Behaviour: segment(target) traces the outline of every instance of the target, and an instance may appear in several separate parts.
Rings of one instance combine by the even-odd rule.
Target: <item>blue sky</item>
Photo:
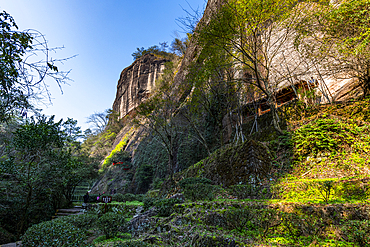
[[[194,9],[203,10],[206,4],[205,0],[61,0],[54,1],[48,0],[0,0],[0,10],[4,10],[13,16],[20,30],[31,29],[36,29],[45,35],[50,47],[66,47],[51,56],[58,58],[65,58],[75,55],[79,56],[65,62],[59,69],[66,70],[71,69],[70,77],[73,81],[63,87],[63,95],[53,81],[47,81],[52,97],[52,105],[46,106],[40,105],[45,115],[56,115],[56,119],[71,117],[78,120],[78,125],[85,129],[89,127],[86,121],[87,117],[95,112],[100,112],[111,107],[115,98],[117,84],[121,71],[133,62],[132,53],[139,47],[148,47],[166,41],[170,44],[175,36],[174,32],[177,31],[184,36],[175,20],[186,15],[183,8],[191,12],[190,6]]]

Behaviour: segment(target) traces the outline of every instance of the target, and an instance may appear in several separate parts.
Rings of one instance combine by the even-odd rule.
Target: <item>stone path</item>
[[[57,209],[55,215],[51,218],[54,219],[66,216],[73,215],[79,215],[84,213],[82,211],[81,213],[82,207],[80,206],[75,206],[74,208],[68,209]]]
[[[18,247],[22,246],[21,241],[17,241],[19,242],[5,244],[1,245],[0,246],[1,247]]]

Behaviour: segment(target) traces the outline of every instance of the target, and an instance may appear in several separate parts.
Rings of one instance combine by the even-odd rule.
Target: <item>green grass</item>
[[[113,201],[109,204],[120,205],[127,205],[138,206],[142,206],[145,204],[142,202],[137,201],[133,201],[119,202]]]

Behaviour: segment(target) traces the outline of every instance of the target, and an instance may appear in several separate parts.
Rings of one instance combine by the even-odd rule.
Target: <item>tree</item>
[[[308,12],[298,28],[298,34],[296,39],[299,50],[306,58],[311,60],[321,68],[323,75],[330,76],[336,79],[347,79],[356,78],[363,89],[365,95],[370,94],[370,51],[369,47],[370,37],[370,2],[367,0],[347,0],[339,4],[330,3],[328,4],[319,4],[315,5],[315,11]]]
[[[109,117],[108,116],[110,110],[108,109],[107,109],[102,112],[96,112],[88,117],[87,123],[89,123],[93,125],[92,130],[97,134],[103,132],[106,127],[108,124]]]
[[[37,116],[27,119],[14,128],[10,128],[8,134],[3,136],[2,142],[7,147],[0,159],[0,176],[7,178],[3,180],[6,186],[6,195],[0,195],[0,220],[1,224],[7,227],[12,227],[16,226],[16,228],[10,229],[13,233],[22,234],[27,228],[31,224],[39,223],[40,221],[49,219],[51,214],[54,213],[56,208],[64,205],[63,201],[70,202],[74,189],[81,180],[92,178],[96,175],[97,165],[93,160],[79,153],[78,143],[77,139],[80,132],[77,126],[77,121],[70,119],[64,122],[61,120],[54,123],[54,117]]]
[[[22,203],[17,230],[18,233],[22,233],[27,229],[29,222],[29,210],[35,199],[35,195],[40,188],[45,186],[48,181],[52,181],[54,177],[44,180],[44,176],[45,172],[52,170],[53,166],[56,162],[57,152],[63,147],[63,143],[65,138],[61,129],[61,121],[54,123],[54,118],[39,117],[38,119],[32,118],[28,120],[15,131],[9,145],[9,152],[6,159],[2,158],[1,167],[3,172],[10,174],[14,182],[13,186],[9,188],[19,199]]]
[[[171,46],[171,51],[177,55],[181,57],[184,56],[187,49],[189,45],[190,41],[192,35],[189,33],[187,33],[187,37],[186,38],[182,38],[177,34],[176,33],[176,38],[172,41]]]
[[[176,119],[176,115],[178,104],[178,97],[173,90],[173,80],[176,67],[174,62],[168,62],[165,66],[164,72],[161,79],[157,83],[155,91],[151,97],[139,105],[137,109],[138,120],[135,122],[152,131],[154,135],[167,152],[168,156],[168,173],[172,179],[172,177],[176,161],[176,151],[178,147],[179,136],[181,127],[179,123]]]
[[[146,49],[143,48],[145,47],[137,48],[137,50],[133,53],[132,54],[134,60],[135,60],[145,55],[146,54],[151,54],[158,55],[164,57],[173,58],[173,54],[166,52],[165,48],[168,46],[164,45],[167,43],[165,41],[164,43],[160,43],[161,47],[161,48],[156,45],[149,47]]]
[[[186,80],[191,84],[192,91],[186,105],[186,110],[182,112],[185,117],[195,131],[197,138],[207,150],[210,154],[210,148],[208,143],[220,142],[218,146],[223,146],[225,142],[223,125],[224,117],[234,110],[239,99],[235,94],[239,89],[238,80],[234,80],[236,70],[233,69],[233,64],[232,60],[224,51],[207,46],[203,48],[202,52],[199,56],[197,62],[191,66]]]
[[[285,50],[292,48],[295,35],[295,28],[301,19],[302,8],[308,8],[308,5],[300,4],[296,1],[290,0],[231,0],[222,4],[220,8],[217,12],[211,13],[210,19],[201,22],[195,33],[197,38],[202,45],[203,49],[223,50],[229,57],[233,59],[233,67],[241,72],[237,78],[247,85],[251,85],[261,92],[266,99],[272,113],[274,127],[280,133],[282,133],[277,112],[275,95],[278,89],[284,85],[289,83],[292,78],[304,74],[306,70],[302,70],[301,59],[297,57],[288,64],[283,58]],[[284,73],[285,69],[281,69],[282,64],[290,69]],[[201,67],[202,61],[198,61]],[[299,53],[293,55],[299,56]]]
[[[54,59],[50,57],[49,53],[61,48],[49,48],[43,35],[35,30],[18,31],[18,28],[13,18],[4,11],[0,15],[0,123],[10,120],[13,115],[18,114],[26,115],[27,110],[32,108],[31,101],[38,97],[45,91],[50,101],[50,96],[45,81],[47,77],[53,79],[57,83],[60,88],[68,79],[68,72],[58,71],[56,64],[67,59]]]

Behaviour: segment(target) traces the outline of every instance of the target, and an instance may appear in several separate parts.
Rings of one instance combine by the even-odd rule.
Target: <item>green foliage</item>
[[[300,47],[307,57],[312,58],[323,66],[328,68],[332,74],[343,73],[347,75],[347,78],[357,78],[365,94],[369,94],[370,90],[369,69],[369,63],[370,55],[368,47],[370,39],[370,29],[368,24],[370,16],[370,2],[367,0],[347,0],[340,3],[342,4],[327,3],[315,5],[315,11],[308,10],[308,15],[302,19],[301,24],[298,29],[300,34],[296,40]],[[331,58],[336,59],[334,64]]]
[[[167,217],[174,213],[174,209],[173,206],[182,202],[181,200],[177,199],[161,199],[156,201],[155,200],[154,207],[155,205],[158,211],[158,216],[161,217]]]
[[[76,227],[72,224],[64,221],[55,220],[53,221],[47,221],[30,227],[22,237],[22,245],[26,247],[41,246],[46,246],[50,247],[54,246],[57,247],[61,246],[65,247],[70,246],[88,246],[86,242],[87,238],[86,233],[82,230]]]
[[[136,151],[135,159],[133,161],[133,167],[139,167],[144,166],[148,164],[152,164],[152,170],[154,170],[153,178],[163,179],[166,176],[168,160],[168,156],[166,151],[164,147],[157,142],[155,133],[152,133],[153,139],[148,137],[143,139],[140,143]],[[139,183],[144,184],[139,181],[136,182]],[[136,191],[131,191],[134,192]]]
[[[140,240],[131,240],[129,241],[125,241],[124,243],[120,243],[114,246],[115,247],[150,247],[154,245],[147,243]]]
[[[130,193],[123,194],[117,193],[118,194],[113,195],[113,201],[122,202],[130,201],[128,202],[135,201],[141,201],[139,200],[138,199],[139,195],[135,195]]]
[[[156,207],[158,214],[158,216],[163,217],[167,217],[174,213],[174,208],[173,206],[182,202],[181,200],[177,199],[168,199],[150,198],[148,197],[143,200],[144,204],[144,210],[146,211],[152,207]]]
[[[151,54],[159,56],[170,59],[173,58],[173,54],[167,52],[156,45],[149,47],[146,49],[143,48],[145,47],[137,48],[137,49],[134,53],[130,54],[132,55],[134,60],[135,60],[145,55],[146,54]]]
[[[329,200],[332,193],[333,193],[334,181],[330,180],[327,180],[323,181],[319,181],[318,185],[318,189],[322,197],[327,204]]]
[[[154,190],[159,190],[161,187],[164,181],[165,180],[160,178],[156,177],[158,178],[154,178],[152,183],[151,186]]]
[[[142,165],[138,167],[136,174],[137,182],[138,180],[137,188],[137,192],[141,193],[145,193],[149,188],[151,183],[152,183],[154,174],[153,167],[152,165],[148,164],[142,164]]]
[[[146,197],[146,199],[145,197],[143,201],[144,205],[144,210],[146,211],[152,207],[156,205],[154,204],[160,199],[156,198]]]
[[[79,215],[73,215],[66,217],[65,217],[60,220],[71,224],[78,228],[83,229],[81,230],[86,230],[90,229],[94,227],[97,220],[98,220],[98,216],[93,214],[83,214]]]
[[[241,233],[242,232],[249,228],[253,228],[255,227],[251,221],[253,219],[257,216],[253,209],[245,208],[235,208],[228,210],[225,214],[229,229],[234,229]]]
[[[49,219],[54,214],[56,209],[69,205],[71,201],[74,189],[83,180],[96,177],[95,162],[89,158],[79,153],[80,144],[77,140],[81,131],[77,125],[77,121],[70,119],[64,122],[61,121],[54,123],[54,117],[48,118],[44,116],[28,118],[13,131],[5,128],[9,132],[6,138],[1,141],[7,145],[0,160],[0,173],[12,174],[9,179],[5,179],[7,184],[7,196],[0,194],[3,207],[0,207],[0,224],[13,233],[18,235],[23,234],[30,225],[36,224]],[[4,186],[0,184],[1,190]]]
[[[27,110],[33,108],[31,101],[41,99],[44,90],[47,91],[46,95],[50,96],[46,82],[48,77],[53,80],[61,87],[68,79],[68,72],[59,71],[55,64],[65,59],[53,59],[49,52],[58,50],[56,48],[48,47],[48,43],[40,32],[30,29],[23,31],[19,31],[14,19],[7,12],[3,11],[0,14],[0,76],[1,80],[0,87],[0,123],[9,122],[15,115],[27,117]]]
[[[32,46],[33,37],[29,33],[16,31],[18,28],[13,18],[7,13],[4,10],[0,15],[0,26],[1,30],[0,35],[0,74],[1,80],[0,89],[0,123],[10,120],[12,115],[17,112],[22,110],[22,108],[29,108],[30,106],[27,95],[23,91],[22,83],[18,86],[20,74],[17,64],[22,61],[22,57]]]
[[[97,198],[99,195],[100,194],[89,194],[89,203],[96,203],[98,201]]]
[[[368,184],[364,184],[359,180],[355,181],[353,181],[343,182],[339,185],[336,193],[340,196],[346,200],[357,200],[364,201],[368,196],[369,189],[369,185]]]
[[[114,162],[125,162],[125,164],[129,164],[131,163],[131,159],[130,155],[126,152],[124,150],[127,144],[129,136],[132,130],[131,128],[131,131],[125,135],[122,139],[105,159],[102,166],[101,170],[103,170],[113,163]]]
[[[254,186],[250,185],[252,184],[249,184],[245,185],[236,185],[230,186],[228,191],[229,191],[230,194],[238,198],[239,199],[245,199],[249,197],[254,194]]]
[[[342,229],[342,230],[344,234],[344,239],[357,243],[360,247],[365,247],[370,246],[370,221],[368,220],[362,220],[364,221],[357,220],[353,220],[345,223]]]
[[[354,143],[355,138],[359,133],[359,127],[354,123],[347,123],[343,121],[334,119],[326,118],[320,118],[315,120],[308,124],[303,126],[294,132],[293,141],[295,144],[296,152],[298,160],[302,160],[309,155],[316,155],[320,153],[327,152],[338,152],[350,146]]]
[[[210,184],[213,182],[209,179],[205,178],[189,177],[189,178],[182,179],[178,184],[182,189],[185,189],[188,185],[195,184]]]
[[[356,55],[362,54],[368,57],[370,54],[367,47],[368,47],[370,40],[370,28],[368,24],[370,17],[370,2],[367,0],[349,0],[344,2],[336,8],[333,8],[329,15],[326,16],[326,21],[328,21],[327,28],[328,33],[337,45],[340,52],[346,54]],[[351,33],[347,31],[351,29]]]
[[[98,228],[105,234],[107,239],[110,238],[115,237],[119,231],[120,227],[124,228],[125,226],[125,218],[123,215],[110,212],[104,214],[98,219],[97,224]]]
[[[202,183],[199,183],[195,184],[188,184],[183,190],[185,198],[192,201],[205,200],[209,200],[211,201],[215,199],[217,190],[218,189],[216,186],[208,184]]]
[[[182,179],[178,184],[181,188],[183,191],[185,198],[191,200],[191,201],[204,200],[212,200],[214,199],[216,195],[217,189],[215,186],[211,185],[212,181],[210,179],[204,178],[189,177],[189,178]]]

